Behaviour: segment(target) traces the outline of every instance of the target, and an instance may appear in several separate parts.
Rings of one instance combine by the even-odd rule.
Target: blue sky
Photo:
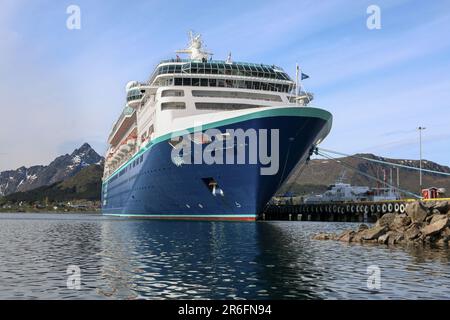
[[[450,1],[280,1],[46,1],[0,0],[0,105],[2,117],[0,129],[0,171],[25,165],[46,164],[58,155],[71,151],[86,141],[103,154],[109,130],[124,106],[124,86],[130,80],[147,80],[158,60],[174,56],[174,51],[184,47],[187,41],[187,32],[191,29],[202,34],[209,50],[214,52],[215,59],[224,59],[231,50],[234,60],[280,65],[293,76],[296,61],[311,78],[303,82],[306,89],[315,93],[314,104],[333,112],[335,125],[322,147],[348,153],[365,152],[395,158],[417,159],[419,152],[417,126],[424,126],[424,158],[450,166]],[[373,3],[381,8],[381,30],[370,30],[366,27],[367,7]],[[81,8],[81,30],[68,30],[66,8],[73,3]]]

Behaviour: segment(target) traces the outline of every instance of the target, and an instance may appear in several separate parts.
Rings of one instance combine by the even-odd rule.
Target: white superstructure
[[[225,61],[211,60],[211,53],[205,52],[200,35],[191,34],[188,48],[176,52],[190,54],[188,59],[178,58],[162,61],[157,65],[149,80],[145,83],[131,81],[126,86],[127,103],[120,117],[114,125],[108,138],[109,148],[106,157],[104,178],[109,177],[128,160],[152,140],[172,132],[254,112],[256,107],[261,110],[290,106],[295,107],[305,107],[313,98],[312,94],[303,92],[297,93],[296,83],[280,67],[261,64],[233,62],[230,54]]]

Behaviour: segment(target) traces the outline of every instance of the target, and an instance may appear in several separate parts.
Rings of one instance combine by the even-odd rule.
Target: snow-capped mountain
[[[75,150],[70,154],[63,155],[58,157],[47,166],[38,165],[27,168],[22,166],[16,170],[11,170],[0,172],[0,196],[2,196],[21,191],[27,191],[38,187],[52,184],[66,179],[73,176],[85,167],[96,163],[101,164],[104,159],[94,151],[89,144],[84,143],[81,147]]]

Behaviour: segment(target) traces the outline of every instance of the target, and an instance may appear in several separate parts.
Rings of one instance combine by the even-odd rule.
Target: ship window
[[[165,102],[161,104],[161,110],[176,110],[185,109],[186,107],[185,103],[183,102]]]
[[[214,62],[205,62],[201,63],[191,62],[184,65],[167,65],[158,67],[153,77],[153,78],[158,75],[165,74],[181,73],[182,71],[193,74],[227,74],[251,77],[262,77],[268,79],[290,80],[290,78],[284,71],[274,69],[279,67],[260,64],[246,64],[238,63],[228,64],[224,62],[218,63]]]
[[[283,84],[277,84],[265,82],[253,81],[233,80],[225,79],[185,78],[175,78],[174,81],[175,86],[184,86],[209,87],[219,87],[236,88],[258,90],[270,91],[281,92],[288,92],[291,90],[291,86]],[[138,96],[133,96],[132,100],[133,99],[142,99],[142,93]],[[165,94],[163,90],[162,96],[171,96],[170,93],[166,93]]]
[[[197,102],[196,104],[195,102],[196,109],[203,110],[236,110],[252,108],[259,108],[264,106],[259,105],[247,104],[227,103],[213,103]]]
[[[184,91],[182,90],[164,90],[161,95],[163,97],[179,97],[184,96]]]
[[[195,97],[203,97],[226,98],[231,98],[248,99],[261,100],[272,101],[276,101],[280,102],[282,101],[281,97],[277,95],[257,93],[244,92],[234,91],[223,91],[201,90],[193,90],[191,94]]]
[[[212,87],[216,87],[216,79],[209,79],[209,86]]]
[[[236,81],[236,86],[234,87],[240,88],[246,89],[244,88],[246,88],[245,83],[245,81],[239,80]]]

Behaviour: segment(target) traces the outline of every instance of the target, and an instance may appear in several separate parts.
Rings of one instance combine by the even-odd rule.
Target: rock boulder
[[[360,224],[358,228],[358,232],[365,230],[367,230],[369,227],[365,224]]]
[[[425,207],[422,203],[418,202],[412,202],[407,204],[406,209],[407,216],[410,217],[410,218],[413,223],[420,223],[424,222],[429,212],[428,208]]]
[[[450,203],[447,201],[437,201],[439,202],[435,202],[433,206],[433,209],[437,210],[441,213],[443,214],[447,213],[450,209]]]
[[[338,241],[347,242],[351,242],[352,238],[354,237],[355,233],[353,230],[348,230],[344,232],[339,236],[337,238]]]
[[[421,232],[424,237],[431,236],[436,234],[443,230],[448,225],[449,219],[446,215],[445,218],[441,219],[438,220],[433,223],[431,223],[421,229]]]
[[[365,230],[363,236],[362,234],[362,239],[367,240],[371,240],[379,238],[379,237],[385,233],[388,229],[386,226],[376,226],[372,228]]]
[[[313,237],[314,240],[331,240],[335,238],[335,235],[330,233],[320,233],[314,236]]]
[[[413,224],[405,231],[404,236],[407,240],[413,240],[419,236],[420,234],[420,229],[417,224]]]
[[[369,227],[365,224],[361,224],[356,231],[346,230],[339,235],[327,233],[320,233],[313,237],[313,239],[324,240],[336,240],[346,242],[377,243],[390,245],[407,243],[422,244],[435,244],[445,246],[450,246],[450,218],[449,203],[444,201],[428,201],[424,202],[414,202],[408,203],[406,210],[406,214],[401,214],[387,213],[380,218],[373,227]]]
[[[437,221],[442,219],[447,218],[447,215],[443,214],[436,214],[432,216],[430,220],[430,224],[432,224]]]
[[[411,218],[409,217],[405,214],[399,214],[401,215],[396,215],[391,225],[390,224],[391,229],[396,230],[404,230],[411,222]]]
[[[376,222],[376,226],[381,227],[390,227],[393,223],[396,217],[396,214],[394,213],[386,213]]]

